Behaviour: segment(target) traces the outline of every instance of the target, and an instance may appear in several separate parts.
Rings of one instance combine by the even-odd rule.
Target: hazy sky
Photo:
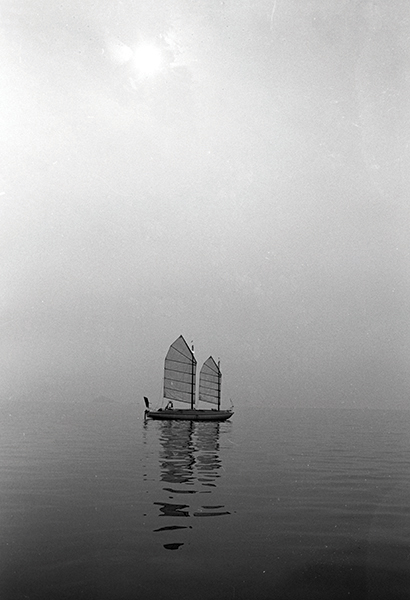
[[[3,0],[0,6],[0,130],[1,358],[0,397],[41,394],[58,399],[104,395],[123,401],[148,395],[155,401],[160,398],[163,360],[169,344],[181,334],[194,342],[199,363],[211,354],[222,359],[225,398],[237,406],[262,403],[350,406],[410,406],[410,148],[410,9],[408,0],[75,0],[62,3],[52,0]],[[159,70],[147,72],[138,58],[148,43],[157,53]]]

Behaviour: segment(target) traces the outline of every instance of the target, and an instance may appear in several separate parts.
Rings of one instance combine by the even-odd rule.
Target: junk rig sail
[[[225,421],[233,415],[233,410],[221,410],[221,384],[222,378],[219,361],[216,363],[211,355],[202,366],[199,377],[199,388],[198,401],[214,405],[217,408],[207,409],[200,409],[196,407],[196,380],[197,362],[193,352],[181,334],[171,345],[165,357],[164,365],[163,388],[163,400],[167,403],[165,408],[154,410],[150,409],[148,397],[144,397],[146,407],[145,418],[157,419],[205,421]],[[189,404],[189,408],[174,408],[174,402],[178,403]]]

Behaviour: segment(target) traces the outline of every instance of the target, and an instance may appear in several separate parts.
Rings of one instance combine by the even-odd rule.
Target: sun
[[[163,59],[161,51],[159,48],[152,44],[144,44],[135,49],[133,58],[134,66],[142,77],[152,77],[161,70]]]

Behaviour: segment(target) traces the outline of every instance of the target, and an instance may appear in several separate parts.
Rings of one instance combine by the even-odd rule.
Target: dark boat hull
[[[150,410],[145,410],[145,418],[149,418],[159,420],[178,420],[201,421],[225,421],[233,415],[233,411],[229,410],[211,410],[189,409],[165,409],[156,411]]]

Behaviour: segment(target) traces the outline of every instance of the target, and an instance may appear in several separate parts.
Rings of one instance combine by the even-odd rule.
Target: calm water
[[[0,600],[40,599],[131,600],[140,599],[269,599],[410,598],[410,412],[342,410],[338,411],[267,409],[257,412],[238,408],[231,423],[142,422],[143,407],[98,402],[61,407],[50,404],[1,407],[0,504]]]

